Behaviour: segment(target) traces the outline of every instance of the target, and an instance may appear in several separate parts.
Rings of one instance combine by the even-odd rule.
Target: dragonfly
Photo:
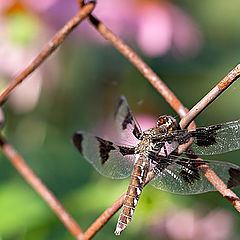
[[[215,187],[207,180],[201,168],[206,166],[215,172],[229,189],[240,185],[240,167],[234,164],[228,162],[196,159],[196,155],[211,155],[220,154],[236,150],[240,148],[240,120],[233,121],[214,125],[206,127],[201,127],[194,130],[180,129],[179,125],[174,117],[166,115],[160,116],[157,121],[155,126],[149,129],[142,131],[138,123],[134,117],[125,97],[121,96],[118,101],[114,116],[116,124],[114,131],[118,133],[120,137],[128,142],[134,138],[136,143],[135,145],[123,144],[118,144],[83,131],[78,131],[73,134],[73,142],[80,153],[99,173],[106,177],[114,179],[122,179],[131,176],[119,218],[116,227],[115,234],[118,235],[126,228],[131,221],[147,178],[147,174],[151,171],[154,173],[154,177],[149,183],[158,189],[178,194],[197,194],[212,191],[216,191]],[[180,157],[177,153],[178,147],[187,143],[191,143],[189,148]]]

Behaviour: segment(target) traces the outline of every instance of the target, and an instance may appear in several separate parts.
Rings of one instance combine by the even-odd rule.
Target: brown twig
[[[180,125],[182,129],[187,127],[190,122],[199,114],[201,113],[203,109],[204,109],[211,103],[225,90],[236,80],[240,77],[240,64],[238,64],[235,68],[228,73],[215,87],[198,102],[186,115],[182,120],[181,119]]]
[[[18,84],[19,84],[37,68],[51,53],[53,53],[56,48],[60,46],[60,45],[64,40],[82,20],[86,18],[90,12],[94,9],[95,5],[95,3],[91,2],[83,7],[74,17],[63,26],[63,28],[58,31],[55,35],[43,48],[34,60],[22,71],[13,79],[5,90],[1,93],[0,98],[0,106],[4,102],[7,97]]]
[[[23,158],[17,153],[13,146],[8,143],[7,142],[1,135],[0,137],[0,145],[5,156],[9,159],[12,164],[17,170],[24,178],[33,188],[43,198],[63,223],[69,231],[76,239],[80,239],[83,233],[80,227],[69,214],[53,194],[42,182],[32,170],[25,162]]]
[[[123,203],[125,197],[125,193],[124,193],[107,209],[97,218],[94,222],[84,233],[81,239],[82,240],[86,240],[90,239],[106,224],[109,220],[121,207]]]
[[[240,200],[238,196],[230,189],[227,186],[216,174],[215,172],[206,165],[202,166],[200,166],[200,170],[204,173],[205,176],[211,184],[215,187],[217,191],[221,193],[223,197],[224,197],[234,206],[236,210],[240,213]],[[196,161],[202,161],[202,159],[201,158],[197,158]]]
[[[81,239],[82,240],[88,240],[90,239],[104,226],[118,210],[122,207],[124,200],[126,192],[120,196],[115,202],[98,217],[95,221],[84,233]],[[147,176],[147,178],[144,185],[147,185],[151,180],[154,176],[154,174],[153,172],[149,172]]]
[[[182,118],[179,124],[182,130],[188,126],[189,122],[190,123],[210,104],[224,91],[236,80],[240,77],[240,64],[238,64],[235,68],[228,73],[214,88],[208,93],[186,114],[184,118]],[[180,146],[178,150],[178,154],[180,154],[187,149],[187,147],[191,145],[192,141],[189,141],[189,142],[185,144]],[[194,130],[195,128],[194,124],[187,129]]]

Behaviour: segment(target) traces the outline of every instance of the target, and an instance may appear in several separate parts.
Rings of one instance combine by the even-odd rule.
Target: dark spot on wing
[[[83,134],[81,132],[77,132],[75,133],[74,134],[72,138],[73,142],[75,146],[82,155],[82,146]]]
[[[180,175],[186,183],[191,184],[193,184],[196,180],[200,180],[200,177],[199,170],[190,168],[186,168],[186,170],[181,170]]]
[[[142,134],[138,127],[137,127],[135,123],[133,131],[133,135],[138,139],[141,140]]]
[[[129,107],[127,109],[127,115],[126,115],[124,120],[122,124],[122,129],[125,130],[126,129],[128,124],[132,124],[133,120],[132,114],[131,113]]]
[[[131,148],[120,146],[119,145],[119,150],[120,152],[123,156],[128,155],[135,154],[135,148]]]
[[[180,145],[184,144],[188,142],[189,142],[190,138],[191,138],[191,134],[186,130],[178,130],[180,131],[176,132],[180,134],[174,138],[176,139],[173,139],[179,143],[179,145]]]
[[[240,169],[232,168],[230,168],[229,171],[230,178],[229,179],[227,185],[228,188],[236,187],[240,185]]]
[[[183,158],[181,158],[175,162],[179,165],[181,165],[182,169],[180,173],[180,175],[186,183],[193,184],[195,181],[200,180],[201,177],[200,176],[199,167],[206,164],[208,162],[206,161],[190,160]]]
[[[98,137],[96,137],[96,138],[99,143],[99,148],[100,152],[101,162],[103,164],[108,160],[110,151],[117,149],[112,145],[114,144],[110,141],[108,141]]]
[[[212,126],[205,128],[200,128],[195,131],[190,132],[192,137],[195,137],[197,141],[197,145],[205,147],[207,147],[216,143],[216,139],[217,129],[218,131],[221,127],[221,125],[214,125],[216,126]]]

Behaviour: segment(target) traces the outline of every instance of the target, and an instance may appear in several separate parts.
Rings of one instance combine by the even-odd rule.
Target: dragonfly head
[[[175,118],[171,116],[165,115],[163,115],[159,117],[157,121],[157,127],[163,128],[167,130],[168,131],[172,131],[177,129],[178,128],[178,124]]]

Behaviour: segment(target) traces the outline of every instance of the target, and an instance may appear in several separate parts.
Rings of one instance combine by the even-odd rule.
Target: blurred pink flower
[[[102,0],[97,2],[93,15],[97,16],[102,21],[115,33],[126,39],[137,43],[141,51],[145,54],[152,57],[160,56],[172,51],[176,57],[190,57],[196,55],[201,46],[202,40],[202,35],[195,22],[179,7],[169,1],[143,0]],[[49,10],[48,14],[55,24],[61,21],[61,25],[76,12],[77,8],[75,0],[71,0],[67,1],[59,0]],[[79,28],[83,30],[84,27],[84,34],[81,33],[81,37],[91,37],[91,40],[96,40],[100,42],[104,42],[98,33],[94,32],[91,26],[82,23]],[[63,11],[64,16],[61,15]]]
[[[191,56],[197,53],[201,44],[202,37],[198,28],[192,19],[181,9],[169,1],[156,1],[152,0],[144,1],[135,0],[129,1],[118,1],[102,0],[95,12],[97,16],[109,25],[113,21],[117,26],[122,25],[122,29],[118,28],[118,34],[124,35],[128,35],[132,34],[136,39],[135,40],[140,48],[146,55],[154,57],[166,54],[171,49],[175,54],[179,54],[179,56]],[[104,10],[108,4],[113,5],[108,9],[109,11]],[[117,8],[122,10],[118,12],[112,10]],[[112,27],[114,32],[115,30],[114,25]]]
[[[174,54],[181,57],[192,56],[196,54],[200,47],[202,39],[202,36],[197,26],[194,22],[185,12],[175,5],[169,2],[162,1],[158,2],[152,2],[145,3],[139,12],[138,19],[139,17],[139,28],[137,34],[137,40],[140,47],[144,52],[150,56],[156,56],[166,54],[170,50],[172,50]]]
[[[28,8],[37,12],[43,12],[45,11],[50,7],[56,2],[59,0],[46,0],[42,1],[28,0],[22,0],[25,6],[29,7]]]
[[[32,13],[36,10],[30,9],[29,1],[25,0],[23,1],[4,1],[9,3],[7,4],[3,4],[0,9],[0,77],[2,81],[1,90],[6,86],[8,81],[26,66],[39,52],[39,51],[49,38],[50,32],[51,30],[41,20],[38,15]],[[9,97],[10,102],[15,111],[20,112],[29,111],[34,108],[39,98],[42,86],[43,74],[43,70],[42,66],[31,75],[31,79],[27,79],[18,86]],[[51,71],[47,74],[55,72],[55,67],[51,67]],[[49,68],[52,63],[49,60],[48,67],[46,65],[44,68]],[[2,1],[0,0],[0,6]]]
[[[214,210],[210,212],[204,217],[199,217],[200,213],[189,210],[180,210],[182,211],[175,212],[154,220],[152,225],[150,227],[150,232],[153,236],[162,238],[164,237],[170,240],[200,240],[204,239],[213,240],[229,240],[232,235],[233,222],[233,218],[227,211],[223,210]]]

